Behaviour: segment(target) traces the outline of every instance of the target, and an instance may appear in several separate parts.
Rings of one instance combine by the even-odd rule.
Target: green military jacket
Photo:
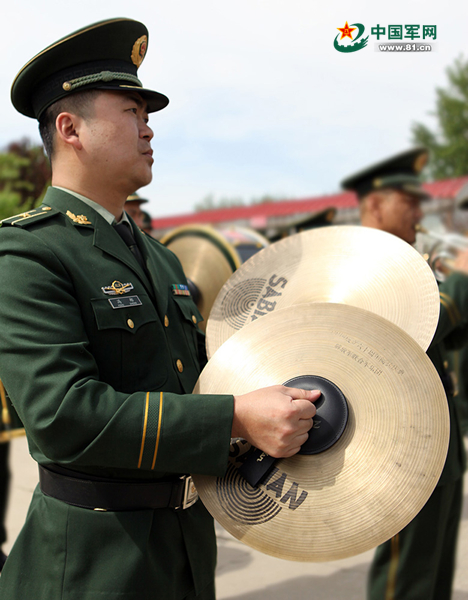
[[[190,296],[184,295],[185,276],[177,258],[163,246],[134,227],[134,233],[147,267],[146,274],[115,230],[99,214],[71,194],[50,187],[41,208],[4,221],[0,230],[0,376],[26,429],[31,455],[41,465],[55,464],[87,474],[122,479],[155,479],[168,474],[195,473],[222,475],[227,465],[233,409],[233,396],[202,396],[190,394],[199,375],[198,343],[200,314]],[[94,600],[100,598],[181,600],[194,590],[198,592],[212,583],[215,559],[215,543],[212,520],[200,501],[185,511],[166,509],[100,513],[67,505],[36,490],[25,526],[11,553],[0,581],[0,596],[12,600]]]
[[[437,329],[431,344],[427,352],[439,374],[445,381],[449,378],[448,365],[448,350],[464,345],[468,340],[468,277],[461,273],[453,272],[444,282],[439,285],[440,301],[440,314]],[[462,477],[466,465],[466,461],[459,410],[450,391],[446,389],[450,416],[450,442],[445,466],[439,481],[439,486]]]

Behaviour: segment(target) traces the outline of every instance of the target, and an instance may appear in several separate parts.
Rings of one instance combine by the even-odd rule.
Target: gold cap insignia
[[[131,57],[132,63],[139,67],[143,61],[146,54],[147,48],[148,39],[146,35],[143,35],[135,41],[132,50]]]
[[[124,284],[118,281],[114,281],[110,286],[101,287],[101,289],[105,294],[110,295],[122,295],[134,289],[133,284],[129,283]]]
[[[70,211],[68,210],[66,214],[73,222],[80,224],[91,224],[91,223],[85,215],[75,215]]]
[[[416,159],[413,166],[415,172],[418,173],[421,171],[426,164],[428,160],[428,154],[426,153],[421,153]]]
[[[382,180],[378,178],[377,178],[373,180],[373,184],[374,188],[378,188],[382,187]]]

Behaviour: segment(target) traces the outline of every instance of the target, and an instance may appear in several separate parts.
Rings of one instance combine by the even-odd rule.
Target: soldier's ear
[[[82,119],[73,113],[67,112],[61,112],[56,119],[56,134],[60,141],[66,145],[73,146],[76,150],[80,150],[82,147],[82,143],[80,139],[80,128]]]
[[[378,192],[370,192],[365,199],[366,204],[366,208],[370,215],[376,220],[380,219],[381,214],[381,210],[384,199],[383,195]]]

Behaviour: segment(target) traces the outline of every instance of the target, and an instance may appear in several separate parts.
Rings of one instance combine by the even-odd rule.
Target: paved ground
[[[333,562],[316,564],[289,562],[264,555],[240,543],[218,526],[219,560],[217,578],[218,600],[295,600],[301,598],[313,600],[364,600],[366,575],[373,551],[351,558]],[[37,467],[28,454],[25,438],[18,438],[12,441],[11,465],[13,470],[13,483],[8,516],[8,526],[9,540],[4,549],[8,551],[23,523],[32,492],[37,482]],[[453,600],[468,600],[468,473],[465,482],[466,493],[459,549],[458,566]]]

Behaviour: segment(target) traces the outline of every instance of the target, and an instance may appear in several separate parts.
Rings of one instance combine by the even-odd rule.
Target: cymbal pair
[[[332,430],[331,442],[309,453],[278,460],[254,486],[241,475],[253,452],[248,441],[233,439],[225,477],[193,476],[202,501],[215,518],[236,538],[261,551],[282,558],[301,561],[327,561],[358,554],[376,546],[402,529],[421,510],[437,483],[445,461],[449,435],[447,402],[441,380],[425,352],[437,324],[438,294],[431,270],[411,247],[390,235],[364,228],[332,227],[302,233],[267,247],[243,264],[223,287],[214,304],[207,329],[211,357],[196,386],[194,393],[231,393],[238,395],[260,388],[292,381],[296,387],[314,377],[330,383],[344,398],[346,406],[332,424],[334,395],[325,391],[319,399],[310,441]],[[385,317],[365,307],[370,305],[385,313]],[[409,322],[411,335],[400,326]],[[335,425],[345,419],[342,429]],[[264,460],[260,452],[255,460]]]

